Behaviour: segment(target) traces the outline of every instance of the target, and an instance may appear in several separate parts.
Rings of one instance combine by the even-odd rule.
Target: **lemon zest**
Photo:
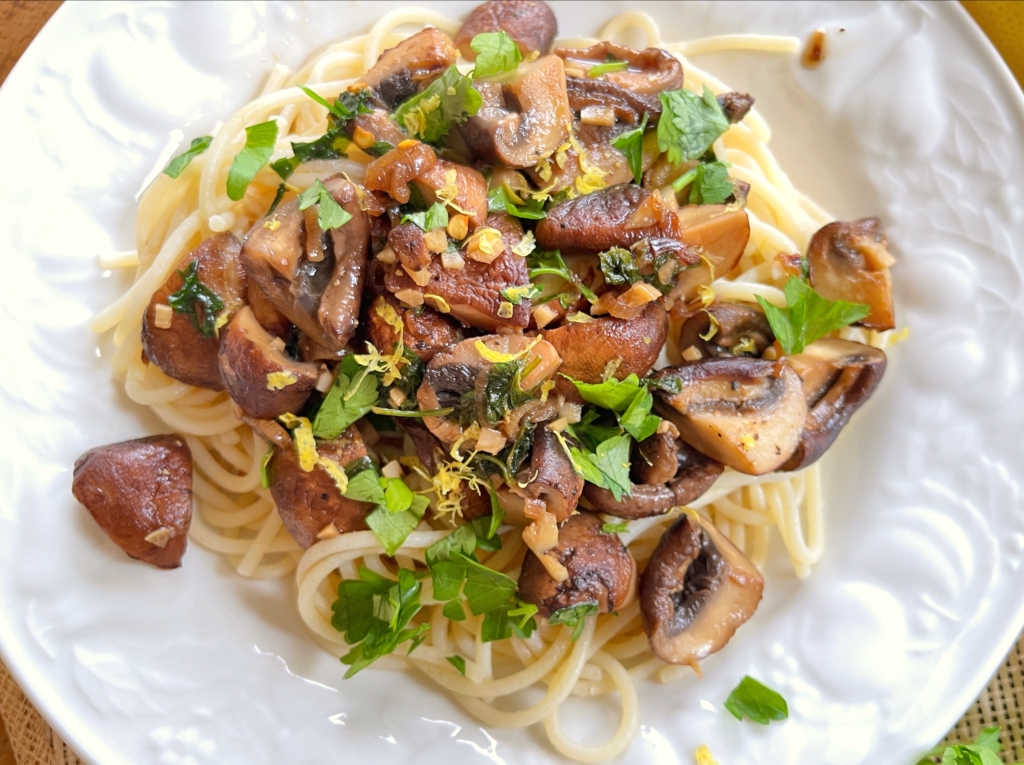
[[[512,253],[520,257],[524,258],[531,254],[536,249],[536,242],[535,237],[532,231],[528,231],[516,246],[511,249]]]
[[[712,287],[705,285],[701,285],[698,289],[699,294],[702,307],[705,308],[709,307],[715,300],[716,296],[715,290]]]
[[[695,752],[695,758],[697,765],[718,765],[717,760],[714,758],[707,745],[701,745]]]
[[[437,110],[441,102],[439,95],[434,95],[422,101],[405,115],[403,121],[406,128],[412,135],[422,135],[425,133],[426,121],[428,115]]]
[[[307,417],[297,417],[298,425],[294,428],[292,435],[297,451],[300,468],[305,472],[311,472],[320,461],[317,451],[311,423]]]
[[[447,301],[442,297],[438,295],[430,293],[425,293],[423,296],[425,301],[434,301],[436,309],[442,313],[446,314],[451,312],[451,308]]]
[[[493,363],[506,363],[521,358],[529,352],[543,339],[539,336],[532,339],[530,343],[522,350],[516,353],[504,353],[490,349],[482,340],[476,340],[475,345],[476,349],[484,359]]]
[[[346,400],[353,395],[366,375],[372,372],[383,373],[382,383],[386,386],[390,385],[402,376],[402,368],[409,363],[404,354],[404,323],[393,306],[385,301],[379,300],[376,305],[374,310],[385,322],[395,330],[397,337],[393,353],[386,355],[382,353],[371,343],[367,342],[368,353],[354,355],[355,361],[366,368],[363,373],[352,384],[346,396]]]
[[[459,190],[457,182],[458,178],[458,172],[454,169],[448,169],[445,175],[445,184],[434,193],[439,202],[450,207],[460,213],[472,217],[475,213],[456,205],[454,201],[458,197]]]
[[[288,370],[272,372],[267,374],[267,380],[266,389],[272,391],[279,391],[289,386],[294,384],[298,381],[294,373]]]
[[[702,309],[708,316],[710,320],[710,324],[709,328],[705,333],[699,334],[700,338],[706,341],[711,340],[718,332],[720,325],[716,317],[711,313],[705,309]]]
[[[340,493],[343,494],[347,491],[349,480],[347,475],[344,470],[336,460],[320,456],[319,460],[320,464],[334,481]]]

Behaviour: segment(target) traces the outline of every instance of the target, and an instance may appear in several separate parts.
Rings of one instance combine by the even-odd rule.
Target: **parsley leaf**
[[[406,129],[408,133],[430,143],[440,140],[454,127],[477,113],[482,103],[481,95],[472,86],[472,78],[462,76],[454,63],[445,73],[421,92],[400,105],[394,115],[395,120]]]
[[[699,164],[696,169],[696,177],[690,189],[689,200],[690,204],[702,204],[707,205],[720,204],[733,195],[734,189],[727,173],[727,164],[717,161]]]
[[[272,215],[277,208],[286,193],[286,184],[282,182],[278,186],[275,196],[270,207],[264,215],[264,217],[268,217]]]
[[[500,421],[510,412],[531,398],[530,394],[521,389],[521,377],[526,364],[524,358],[512,361],[495,363],[489,372],[483,393],[483,404],[484,416],[489,424],[494,424]]]
[[[627,408],[620,418],[620,426],[638,442],[645,440],[656,432],[661,422],[661,418],[650,413],[653,403],[653,397],[646,388],[640,391]]]
[[[591,67],[588,73],[588,77],[596,78],[607,73],[612,72],[625,71],[629,66],[629,62],[617,60],[608,55],[605,62]]]
[[[247,188],[261,168],[266,164],[274,150],[278,132],[277,121],[272,120],[246,128],[246,140],[244,148],[235,157],[229,170],[226,184],[228,197],[234,202],[242,199]]]
[[[530,196],[524,203],[508,186],[506,182],[488,191],[488,212],[505,212],[517,218],[533,220],[540,220],[545,218],[544,202],[539,198]]]
[[[558,250],[547,251],[538,249],[533,251],[527,258],[528,271],[529,277],[533,279],[540,275],[549,274],[558,276],[578,289],[583,296],[592,303],[597,302],[597,295],[582,282],[577,275],[568,268]]]
[[[521,304],[522,300],[532,300],[540,296],[542,291],[537,285],[530,284],[506,288],[500,291],[501,296],[509,302],[515,305]]]
[[[457,552],[452,555],[453,560],[464,565],[466,572],[466,579],[464,593],[471,612],[475,615],[481,615],[507,604],[513,600],[517,584],[515,580],[503,573],[494,570],[461,553]]]
[[[183,286],[168,297],[167,302],[174,311],[188,315],[196,329],[205,337],[213,337],[217,335],[216,314],[224,308],[224,304],[217,294],[198,279],[198,261],[193,260],[184,271],[178,270],[177,274],[183,281]]]
[[[785,285],[784,292],[788,307],[783,310],[769,303],[762,296],[755,296],[763,309],[775,335],[786,354],[798,354],[809,344],[835,330],[853,323],[867,316],[870,311],[869,306],[840,300],[830,301],[823,297],[801,279],[791,276]]]
[[[352,142],[339,126],[331,129],[317,140],[309,143],[292,143],[293,157],[276,160],[270,166],[283,180],[287,180],[297,167],[304,162],[316,159],[335,159],[344,155]]]
[[[352,215],[342,208],[333,198],[320,180],[316,179],[312,185],[299,195],[298,199],[299,205],[299,210],[304,210],[315,204],[319,204],[318,217],[318,224],[323,231],[339,228],[352,219]]]
[[[359,379],[358,365],[354,361],[346,363],[353,356],[347,355],[341,366],[339,372],[316,414],[313,424],[313,434],[318,438],[329,440],[335,439],[349,426],[370,412],[377,403],[379,396],[379,382],[374,374],[365,374]]]
[[[383,505],[385,501],[384,491],[380,484],[378,471],[371,462],[366,466],[349,476],[349,482],[344,494],[347,498],[379,505]]]
[[[447,661],[461,673],[459,674],[465,675],[466,671],[466,663],[464,657],[456,655],[446,657]]]
[[[642,179],[643,143],[644,132],[648,122],[648,115],[645,111],[640,126],[621,134],[612,141],[612,145],[625,155],[629,167],[633,175],[635,183],[640,184]]]
[[[579,423],[571,426],[573,436],[589,449],[593,450],[599,444],[621,433],[621,429],[617,425],[609,424],[599,411],[593,408],[588,408],[584,413]]]
[[[593,452],[583,450],[576,447],[570,447],[570,453],[574,466],[587,481],[610,491],[618,502],[624,496],[632,496],[632,486],[629,475],[631,438],[627,435],[618,435],[599,443]]]
[[[380,505],[365,518],[367,524],[381,543],[387,555],[394,555],[421,520],[429,503],[428,499],[421,495],[414,495],[400,478],[388,479],[388,487],[385,491],[385,503]],[[396,511],[390,509],[394,494],[388,496],[396,484],[392,482],[397,482],[408,496],[408,503],[403,510]]]
[[[548,618],[549,624],[554,625],[562,624],[572,627],[572,640],[576,641],[581,635],[585,625],[585,616],[596,615],[599,611],[599,604],[595,601],[590,601],[554,611]]]
[[[916,765],[933,765],[932,757],[941,756],[941,765],[1001,765],[1001,760],[997,755],[1002,748],[999,738],[1000,727],[996,726],[984,728],[973,744],[960,744],[949,746],[940,744],[927,753]]]
[[[613,247],[606,251],[599,253],[599,262],[606,281],[613,285],[631,285],[643,278],[638,264],[629,250],[619,247]]]
[[[192,140],[189,148],[184,152],[174,157],[168,164],[162,172],[175,180],[192,160],[206,151],[212,143],[212,136],[203,136]]]
[[[601,527],[601,532],[606,534],[619,533],[624,533],[628,532],[628,523],[623,522],[621,523],[603,523]]]
[[[766,725],[772,720],[783,720],[788,718],[788,707],[786,701],[781,695],[749,676],[744,676],[737,687],[733,689],[724,703],[725,708],[737,719],[742,720],[745,715],[755,722]]]
[[[705,84],[702,97],[685,89],[660,93],[659,97],[663,105],[663,115],[659,121],[657,131],[659,151],[666,152],[670,162],[677,164],[684,160],[695,159],[704,155],[715,140],[729,128],[729,121],[712,93]]]
[[[434,203],[428,210],[409,213],[402,217],[401,222],[410,221],[426,232],[439,228],[443,228],[447,227],[449,220],[449,216],[446,206],[440,203]]]
[[[631,374],[622,380],[611,378],[601,383],[592,384],[579,381],[571,377],[565,376],[574,383],[581,397],[587,402],[615,412],[624,412],[637,396],[644,386],[636,374]]]
[[[476,78],[486,78],[514,71],[522,59],[519,49],[513,39],[504,31],[477,34],[470,43],[470,47],[477,55],[472,76]]]

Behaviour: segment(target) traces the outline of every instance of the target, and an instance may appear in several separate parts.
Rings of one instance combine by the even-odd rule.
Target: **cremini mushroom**
[[[736,123],[741,121],[754,105],[755,99],[748,94],[737,92],[728,92],[716,96],[716,100],[726,116],[730,123]]]
[[[489,0],[480,4],[470,12],[455,38],[455,43],[465,60],[475,61],[476,53],[469,45],[477,34],[504,31],[514,40],[526,62],[548,53],[557,34],[557,19],[547,3],[537,0]]]
[[[693,349],[703,357],[730,356],[761,356],[765,349],[775,341],[775,336],[762,308],[758,304],[739,301],[716,300],[705,309],[697,311],[684,321],[679,332],[677,347],[681,353]]]
[[[364,316],[368,340],[380,351],[385,354],[393,353],[398,337],[394,326],[386,321],[377,309],[383,304],[390,305],[403,322],[402,341],[405,347],[417,354],[423,362],[428,362],[439,351],[463,340],[463,332],[452,319],[425,305],[414,308],[403,307],[398,300],[388,293],[376,299]]]
[[[488,187],[486,179],[479,171],[460,163],[439,159],[432,167],[419,173],[413,181],[422,194],[427,205],[440,202],[448,206],[450,215],[463,214],[468,216],[473,228],[485,225],[488,215]]]
[[[638,94],[656,96],[664,91],[680,89],[683,85],[683,69],[677,58],[660,48],[647,48],[640,51],[608,41],[602,41],[586,49],[555,48],[554,54],[565,60],[567,67],[584,69],[589,74],[591,67],[605,63],[610,59],[629,62],[628,68],[599,75],[615,85]]]
[[[694,513],[683,516],[665,533],[640,578],[639,591],[642,623],[652,649],[657,656],[668,663],[689,665],[699,672],[698,662],[721,649],[754,613],[762,597],[763,578],[750,561],[706,519]]]
[[[609,534],[601,532],[602,520],[591,513],[582,512],[573,515],[558,528],[558,544],[545,554],[567,569],[568,578],[560,583],[553,579],[544,564],[532,551],[527,553],[518,582],[519,597],[537,606],[541,616],[549,616],[555,611],[590,602],[596,603],[601,614],[620,609],[634,598],[636,587],[636,562],[616,534]]]
[[[476,114],[458,128],[472,154],[482,161],[514,168],[528,168],[554,153],[568,138],[568,127],[573,118],[568,102],[562,60],[555,56],[544,56],[536,61],[521,65],[513,78],[503,83],[477,81],[475,86],[483,98],[483,104]]]
[[[792,367],[780,361],[733,357],[704,359],[661,370],[653,376],[659,380],[677,380],[682,390],[674,394],[659,388],[655,390],[657,412],[675,424],[684,440],[706,455],[740,472],[759,476],[774,471],[783,465],[795,451],[800,441],[808,411],[800,379]]]
[[[891,291],[890,267],[895,261],[886,248],[887,243],[882,225],[878,218],[868,218],[850,222],[834,222],[826,225],[813,236],[807,252],[808,269],[811,286],[828,300],[841,300],[869,305],[870,312],[859,324],[877,330],[892,329],[895,325]]]
[[[700,264],[682,273],[666,302],[670,306],[678,300],[688,304],[698,296],[700,287],[710,285],[713,280],[725,276],[739,261],[750,238],[750,226],[747,211],[735,205],[689,205],[678,210],[679,240],[697,251],[703,257]]]
[[[143,318],[142,343],[146,357],[170,377],[195,386],[218,390],[223,389],[217,359],[219,341],[215,327],[217,321],[226,321],[243,305],[246,288],[246,276],[239,262],[241,243],[230,233],[221,233],[207,239],[181,260],[163,285],[153,294]],[[222,315],[208,317],[202,303],[192,307],[196,314],[174,311],[169,307],[168,299],[185,285],[180,273],[188,274],[192,263],[196,264],[194,278],[223,304]],[[169,316],[169,323],[157,321],[158,310]]]
[[[565,521],[575,510],[584,487],[584,480],[575,470],[565,450],[554,433],[543,424],[537,427],[534,436],[530,462],[527,469],[525,494],[527,498],[542,501],[546,507],[547,512],[553,514],[558,522]]]
[[[645,113],[655,121],[660,115],[663,107],[658,97],[633,92],[610,81],[585,77],[566,76],[567,95],[570,107],[577,116],[587,107],[606,107],[611,108],[617,121],[630,126],[638,125]]]
[[[392,111],[401,103],[417,93],[431,81],[439,76],[456,61],[457,51],[451,40],[444,32],[432,27],[428,27],[383,52],[375,63],[353,89],[357,90],[369,88],[387,109]]]
[[[284,354],[282,341],[275,338],[258,323],[251,308],[246,306],[232,320],[222,335],[219,358],[221,375],[225,387],[232,399],[252,418],[271,420],[285,413],[300,411],[315,388],[320,374],[319,365],[312,363],[295,361]]]
[[[825,452],[851,417],[872,394],[878,385],[886,369],[887,359],[884,351],[859,343],[835,339],[823,339],[806,346],[802,353],[786,357],[786,362],[796,370],[801,379],[809,410],[800,444],[789,460],[781,467],[785,470],[796,470],[811,464]]]

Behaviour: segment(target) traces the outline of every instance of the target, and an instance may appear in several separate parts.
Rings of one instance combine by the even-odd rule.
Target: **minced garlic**
[[[173,310],[169,305],[160,303],[156,305],[154,309],[154,327],[161,329],[168,329],[172,326],[173,318]]]

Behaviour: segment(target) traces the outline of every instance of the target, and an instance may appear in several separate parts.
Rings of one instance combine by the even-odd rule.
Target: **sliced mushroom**
[[[129,556],[163,569],[179,568],[187,545],[187,538],[192,516],[192,456],[184,440],[174,435],[160,435],[103,446],[88,451],[75,462],[72,493],[83,504],[106,534]]]
[[[449,214],[454,215],[459,213],[468,215],[473,228],[484,225],[488,216],[488,192],[487,181],[479,171],[465,165],[447,160],[439,159],[433,167],[420,173],[414,182],[429,205],[444,200],[449,207]],[[443,191],[450,193],[453,189],[454,195],[443,200],[438,195]]]
[[[534,366],[521,382],[522,389],[527,392],[551,377],[559,367],[561,360],[551,344],[521,335],[491,335],[478,338],[467,339],[436,353],[427,366],[417,396],[420,409],[426,411],[442,408],[454,407],[457,411],[449,417],[423,417],[424,424],[440,441],[451,444],[464,433],[459,420],[462,408],[469,405],[463,401],[465,395],[482,389],[494,363],[483,356],[477,343],[482,344],[491,353],[515,356],[524,360],[527,367]],[[478,409],[479,402],[474,401],[471,420],[485,423],[486,419]]]
[[[599,253],[614,247],[629,247],[642,239],[654,237],[670,237],[682,240],[683,230],[675,213],[659,194],[632,184],[620,184],[555,204],[538,224],[535,233],[538,244],[543,248],[560,250],[564,253]]]
[[[736,92],[727,92],[717,96],[716,101],[722,109],[730,123],[738,123],[743,119],[753,106],[755,102],[754,98],[748,94]]]
[[[409,183],[433,168],[438,161],[434,150],[429,146],[418,141],[408,140],[370,163],[367,167],[365,185],[367,190],[385,192],[402,205],[410,201],[411,195]]]
[[[602,126],[587,124],[577,124],[574,129],[576,139],[566,148],[561,148],[553,160],[526,171],[534,182],[551,194],[556,194],[568,187],[579,193],[580,187],[587,189],[596,168],[601,175],[600,182],[606,186],[627,183],[633,179],[633,173],[624,154],[613,146],[613,140],[629,128],[625,125]],[[581,150],[584,157],[581,162]]]
[[[573,118],[568,102],[562,60],[555,56],[545,56],[531,63],[521,65],[513,78],[505,83],[476,82],[475,86],[483,98],[483,104],[477,114],[458,128],[470,151],[482,161],[514,168],[534,167],[540,160],[553,154],[568,138],[568,126]]]
[[[490,332],[498,331],[502,328],[525,328],[530,322],[530,302],[525,298],[517,306],[508,302],[501,294],[502,289],[524,285],[529,281],[526,259],[511,252],[523,239],[522,227],[515,219],[503,213],[495,213],[487,217],[486,228],[495,228],[501,233],[502,253],[489,263],[475,260],[464,247],[460,252],[462,266],[457,268],[446,268],[441,258],[434,258],[428,268],[429,279],[424,287],[418,284],[406,270],[397,266],[390,267],[385,278],[386,289],[408,305],[419,305],[425,301],[443,312],[447,312],[466,325]]]
[[[724,471],[724,466],[702,454],[681,440],[666,433],[651,436],[634,449],[634,457],[631,463],[633,479],[639,481],[632,485],[631,495],[617,500],[609,490],[587,483],[583,493],[588,503],[597,511],[628,519],[644,518],[663,514],[674,508],[688,505],[704,494]]]
[[[401,265],[407,270],[418,271],[429,266],[432,256],[427,247],[423,230],[410,220],[392,227],[387,236],[388,244],[397,257]]]
[[[876,217],[849,222],[834,222],[823,227],[812,238],[807,254],[810,283],[822,296],[830,300],[841,300],[869,305],[870,312],[859,324],[877,330],[892,329],[895,325],[891,291],[890,267],[895,261],[886,248],[887,243],[881,223]]]
[[[602,41],[587,49],[576,49],[556,48],[553,53],[565,60],[567,67],[589,70],[593,66],[605,63],[609,58],[630,63],[628,69],[602,74],[609,82],[637,94],[656,96],[664,91],[680,89],[683,85],[683,69],[677,58],[659,48],[649,48],[639,51],[608,41]]]
[[[601,529],[602,521],[598,516],[584,512],[573,515],[558,528],[558,544],[545,554],[564,566],[569,576],[564,582],[557,582],[550,575],[546,567],[533,552],[528,552],[524,560],[518,584],[519,598],[537,606],[540,615],[547,617],[555,611],[590,602],[596,602],[600,613],[608,613],[620,609],[634,597],[636,585],[636,563],[617,535],[603,533]]]
[[[697,297],[701,286],[710,285],[713,280],[725,276],[740,261],[750,237],[750,226],[747,211],[733,205],[690,205],[678,210],[679,240],[701,254],[706,261],[682,273],[667,300],[667,304],[671,305],[677,301],[689,303]]]
[[[289,336],[294,326],[291,321],[274,307],[273,303],[264,290],[254,281],[249,281],[246,295],[247,301],[256,319],[262,327],[272,334],[283,339]]]
[[[641,576],[639,588],[642,622],[653,652],[664,661],[674,664],[686,664],[698,671],[698,662],[721,649],[754,613],[762,597],[763,578],[749,560],[707,520],[695,513],[682,517],[665,533]]]
[[[340,174],[324,181],[324,185],[335,201],[352,217],[342,226],[329,231],[329,237],[319,230],[315,215],[308,216],[298,209],[298,200],[283,204],[271,217],[258,220],[250,230],[242,250],[241,261],[250,279],[259,284],[276,308],[304,332],[311,341],[334,353],[340,353],[356,331],[370,245],[370,223],[367,214],[360,209],[358,190]]]
[[[776,470],[788,460],[799,444],[807,415],[807,406],[799,376],[786,363],[741,357],[705,359],[661,370],[653,376],[658,379],[675,379],[681,384],[681,392],[676,395],[657,388],[655,396],[658,413],[675,423],[684,440],[706,455],[740,472],[758,476]]]
[[[366,529],[365,518],[373,508],[371,504],[350,499],[342,495],[335,481],[320,462],[308,473],[300,466],[296,449],[277,448],[268,464],[267,471],[271,484],[270,489],[285,528],[303,549],[307,549],[317,541],[317,535],[331,524],[341,533]],[[351,425],[335,441],[317,442],[317,451],[321,458],[333,459],[341,468],[367,455],[364,443],[356,427]]]
[[[588,107],[608,107],[613,110],[616,120],[627,125],[633,126],[641,122],[645,112],[653,124],[659,118],[662,111],[662,105],[658,97],[633,92],[610,81],[583,77],[566,76],[567,95],[570,107],[577,115]]]
[[[355,136],[357,129],[371,135],[374,143],[385,142],[395,147],[407,138],[401,127],[391,117],[387,110],[378,108],[363,114],[358,114],[347,123],[345,127],[347,135]]]
[[[567,323],[555,329],[540,332],[563,359],[555,389],[570,401],[581,401],[574,385],[564,375],[589,383],[600,383],[609,364],[618,363],[613,375],[620,380],[632,374],[644,377],[653,367],[659,355],[667,333],[667,314],[660,305],[650,303],[639,318],[630,321],[608,317],[599,318],[587,323]]]
[[[197,281],[217,295],[223,304],[227,319],[243,305],[246,288],[246,276],[239,262],[241,245],[231,233],[222,233],[207,239],[180,261],[165,283],[153,295],[143,318],[142,343],[147,358],[170,377],[195,386],[217,390],[223,389],[217,359],[219,340],[215,332],[207,336],[202,333],[195,322],[204,323],[207,319],[201,306],[196,306],[196,320],[189,314],[173,311],[168,304],[168,297],[182,289],[184,282],[178,272],[184,273],[195,261]],[[168,322],[157,319],[159,312],[169,317],[170,327],[161,327]]]
[[[457,52],[450,38],[444,33],[434,27],[427,27],[393,47],[384,51],[373,66],[362,78],[356,89],[370,88],[389,111],[393,111],[399,104],[416,94],[427,84],[438,77],[456,61]]]
[[[575,510],[584,486],[584,479],[577,474],[565,450],[559,441],[557,436],[544,425],[539,425],[536,430],[533,441],[531,458],[526,477],[528,482],[525,491],[526,498],[543,501],[548,512],[554,515],[558,522],[565,521]]]
[[[797,470],[813,463],[826,451],[853,414],[870,397],[881,380],[888,362],[883,351],[863,344],[837,339],[824,339],[808,345],[801,354],[786,357],[786,361],[796,370],[801,379],[809,410],[801,442],[790,459],[781,467],[785,470]]]
[[[389,294],[376,299],[364,316],[369,341],[384,354],[393,353],[397,339],[397,334],[394,328],[382,318],[376,309],[382,302],[391,305],[403,322],[403,344],[415,353],[425,362],[429,362],[438,351],[451,346],[463,339],[463,334],[458,325],[449,318],[426,306],[421,306],[414,308],[403,308],[395,298]]]
[[[269,443],[282,448],[290,448],[293,442],[289,433],[277,421],[254,418],[247,414],[236,403],[232,408],[232,412],[236,418],[253,428],[256,433]]]
[[[455,43],[463,57],[469,61],[475,61],[476,53],[469,45],[477,34],[505,31],[515,42],[526,62],[548,53],[557,34],[557,20],[551,8],[544,2],[536,0],[489,0],[475,7],[467,17],[455,39]]]
[[[397,425],[411,440],[417,456],[430,475],[435,474],[439,459],[443,459],[444,450],[442,444],[426,427],[423,423],[418,420],[410,418],[395,418]]]
[[[775,336],[762,308],[757,304],[738,301],[725,301],[717,300],[705,309],[698,311],[685,320],[681,328],[677,345],[681,353],[692,348],[699,352],[701,357],[726,356],[761,356],[764,350],[775,341]],[[715,328],[712,332],[712,321]]]
[[[259,419],[271,420],[285,413],[300,411],[315,388],[320,374],[319,366],[312,363],[294,361],[284,354],[281,340],[273,337],[257,322],[251,309],[247,305],[232,320],[223,334],[219,358],[222,380],[231,398],[250,416]]]

